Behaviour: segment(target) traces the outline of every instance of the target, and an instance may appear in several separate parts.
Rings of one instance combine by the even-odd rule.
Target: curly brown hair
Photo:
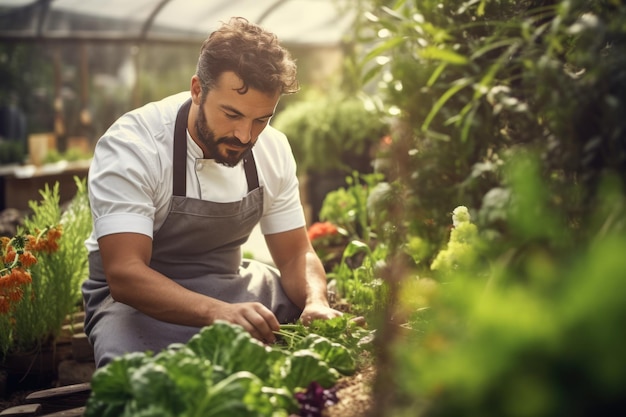
[[[244,85],[238,91],[243,95],[250,87],[265,93],[272,94],[276,93],[287,94],[295,93],[299,87],[296,77],[297,67],[288,50],[281,46],[276,35],[271,33],[241,17],[234,17],[210,34],[201,47],[196,73],[200,79],[204,96],[213,87],[222,73],[232,71],[242,79]]]

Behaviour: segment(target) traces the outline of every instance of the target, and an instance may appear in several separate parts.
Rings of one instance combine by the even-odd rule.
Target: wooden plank
[[[47,414],[41,417],[79,417],[83,416],[85,409],[85,407],[77,407],[79,408],[75,408],[54,413],[50,414]]]
[[[91,388],[90,383],[83,383],[70,385],[34,392],[27,396],[25,400],[26,403],[39,403],[42,407],[41,413],[44,415],[65,411],[85,406],[88,398],[91,392]]]
[[[8,408],[0,412],[0,416],[5,417],[20,417],[39,416],[42,408],[41,404],[25,404],[21,405]]]
[[[91,387],[89,382],[84,383],[75,384],[33,392],[26,397],[26,401],[30,403],[34,402],[38,402],[42,400],[47,400],[52,398],[56,398],[78,394],[82,394],[87,393],[87,394],[91,391]]]

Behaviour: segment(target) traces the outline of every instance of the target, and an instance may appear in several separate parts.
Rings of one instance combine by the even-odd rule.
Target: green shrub
[[[355,170],[362,171],[370,169],[372,147],[377,144],[386,131],[381,115],[373,110],[369,110],[360,98],[337,95],[306,99],[294,103],[282,111],[275,117],[273,125],[288,136],[300,172],[325,172],[335,170],[348,174]]]

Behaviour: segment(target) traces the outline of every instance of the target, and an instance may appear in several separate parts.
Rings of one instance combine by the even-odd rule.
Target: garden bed
[[[372,395],[371,388],[375,374],[375,370],[374,366],[368,366],[351,376],[342,378],[336,386],[337,390],[338,403],[327,408],[323,413],[323,417],[361,417],[366,416],[368,412],[372,407]],[[27,391],[16,391],[8,398],[4,399],[0,399],[0,415],[2,415],[2,411],[14,407],[22,406],[29,403],[28,397],[41,391]],[[67,401],[68,395],[59,395],[58,399],[52,398],[47,398],[48,403],[52,402],[52,408],[58,409],[65,404],[69,407],[79,407],[85,405],[69,402]],[[77,386],[78,393],[76,395],[84,401],[86,398],[85,389]],[[28,414],[21,414],[24,416],[30,415]]]
[[[95,367],[92,354],[86,356],[83,342],[85,342],[79,321],[82,316],[78,314],[73,316],[66,326],[66,331],[58,339],[55,351],[55,359],[50,361],[56,366],[56,371],[43,374],[31,375],[19,382],[19,389],[15,382],[15,375],[12,375],[0,399],[0,415],[16,415],[20,416],[49,415],[62,411],[67,413],[71,409],[73,414],[66,414],[80,416],[90,393],[91,376]],[[357,359],[357,363],[361,364],[353,375],[341,377],[334,387],[339,402],[326,408],[322,415],[326,417],[352,417],[365,416],[372,405],[371,385],[375,376],[375,370],[368,352],[362,352],[363,357]],[[67,334],[70,328],[77,330],[76,334]],[[72,339],[81,339],[76,342],[72,343]],[[41,407],[34,407],[37,403]],[[6,370],[3,375],[7,376]]]

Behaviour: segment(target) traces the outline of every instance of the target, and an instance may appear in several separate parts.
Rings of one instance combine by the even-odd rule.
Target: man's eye
[[[229,119],[237,119],[239,116],[240,115],[234,114],[225,113],[226,117]]]

